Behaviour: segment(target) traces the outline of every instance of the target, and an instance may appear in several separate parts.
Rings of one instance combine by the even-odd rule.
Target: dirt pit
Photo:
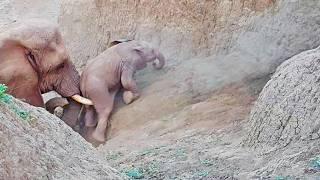
[[[143,118],[139,121],[121,121],[121,125],[114,119],[109,130],[109,141],[97,148],[106,158],[110,165],[121,172],[123,176],[132,179],[253,179],[281,179],[318,178],[320,171],[313,165],[320,160],[316,156],[319,149],[317,145],[311,144],[293,144],[284,149],[272,150],[266,153],[266,149],[253,149],[243,146],[243,140],[248,135],[247,121],[252,107],[261,89],[269,78],[269,76],[245,82],[229,85],[206,95],[207,99],[197,100],[185,106],[180,110],[157,119],[147,121]],[[126,108],[119,101],[116,108]]]
[[[117,124],[113,123],[111,136],[105,145],[98,148],[106,157],[112,166],[133,179],[230,179],[239,178],[242,171],[251,171],[255,161],[251,153],[246,150],[241,148],[240,144],[244,136],[243,125],[246,121],[253,103],[257,96],[250,91],[247,87],[235,84],[226,87],[216,91],[207,99],[203,101],[185,106],[182,110],[168,115],[162,118],[145,123],[135,122],[121,125],[122,127],[126,126],[131,128],[118,130]]]

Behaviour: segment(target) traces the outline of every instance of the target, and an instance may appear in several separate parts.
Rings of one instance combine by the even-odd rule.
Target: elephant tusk
[[[72,98],[72,99],[79,103],[86,105],[93,105],[93,102],[92,101],[77,94],[70,97]]]

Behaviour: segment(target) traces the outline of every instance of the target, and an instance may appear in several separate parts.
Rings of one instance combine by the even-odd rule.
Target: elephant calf
[[[162,53],[157,49],[152,47],[148,43],[132,40],[133,41],[122,42],[111,47],[95,58],[90,61],[85,68],[81,76],[80,87],[83,96],[89,99],[93,102],[93,106],[85,106],[84,117],[85,126],[90,127],[96,127],[92,134],[92,138],[97,141],[101,142],[105,142],[105,134],[110,114],[113,108],[115,95],[122,88],[124,89],[123,98],[124,102],[128,104],[132,102],[140,96],[138,88],[133,77],[136,71],[145,68],[148,62],[153,62],[154,69],[161,69],[165,63],[165,59]],[[158,63],[154,62],[158,59]]]

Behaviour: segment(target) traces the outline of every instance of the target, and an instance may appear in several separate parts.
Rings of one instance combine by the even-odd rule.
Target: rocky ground
[[[121,179],[119,173],[114,169],[108,166],[107,161],[87,142],[59,119],[47,112],[42,108],[36,108],[17,100],[6,94],[4,86],[0,84],[0,164],[0,180],[23,179]]]
[[[249,113],[251,105],[255,98],[252,94],[248,94],[247,89],[236,85],[229,86],[216,92],[207,100],[192,104],[175,113],[169,114],[159,120],[156,120],[140,126],[141,123],[127,131],[121,129],[109,140],[105,146],[99,147],[99,150],[105,154],[112,166],[129,176],[145,179],[230,179],[237,178],[240,172],[252,170],[252,162],[254,158],[246,150],[242,150],[240,144],[244,134],[242,127]]]
[[[115,168],[132,179],[300,179],[315,179],[320,177],[320,163],[318,142],[294,144],[283,149],[275,150],[266,147],[253,149],[245,146],[243,142],[248,135],[247,122],[250,110],[253,105],[261,86],[268,79],[267,77],[254,82],[248,86],[244,87],[240,85],[231,85],[216,92],[208,99],[188,106],[179,111],[169,115],[159,120],[151,121],[146,124],[137,123],[135,127],[122,129],[116,132],[105,145],[98,148],[101,153],[104,154],[111,166]]]

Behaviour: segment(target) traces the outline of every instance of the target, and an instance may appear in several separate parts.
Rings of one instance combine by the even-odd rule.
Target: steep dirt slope
[[[170,63],[176,64],[195,55],[203,55],[207,56],[218,51],[226,52],[230,47],[234,40],[233,33],[239,33],[249,20],[249,18],[259,14],[267,8],[276,6],[274,1],[268,0],[261,0],[257,1],[247,0],[243,0],[203,1],[201,2],[193,0],[175,1],[166,0],[162,1],[132,1],[74,0],[62,2],[61,14],[59,21],[66,36],[67,42],[74,58],[78,62],[81,67],[88,59],[93,57],[105,49],[110,41],[119,38],[128,38],[143,39],[149,41],[158,46],[164,51],[170,59]],[[73,23],[72,29],[68,26]]]
[[[0,86],[0,177],[1,180],[20,179],[104,179],[122,179],[117,171],[109,167],[105,159],[89,144],[70,128],[59,119],[45,111],[43,108],[36,108],[11,98],[3,93],[3,86]]]
[[[13,22],[17,20],[19,20],[31,18],[44,18],[56,22],[60,11],[60,1],[58,0],[5,0],[1,0],[0,5],[0,29],[1,31],[1,26],[4,26]]]

